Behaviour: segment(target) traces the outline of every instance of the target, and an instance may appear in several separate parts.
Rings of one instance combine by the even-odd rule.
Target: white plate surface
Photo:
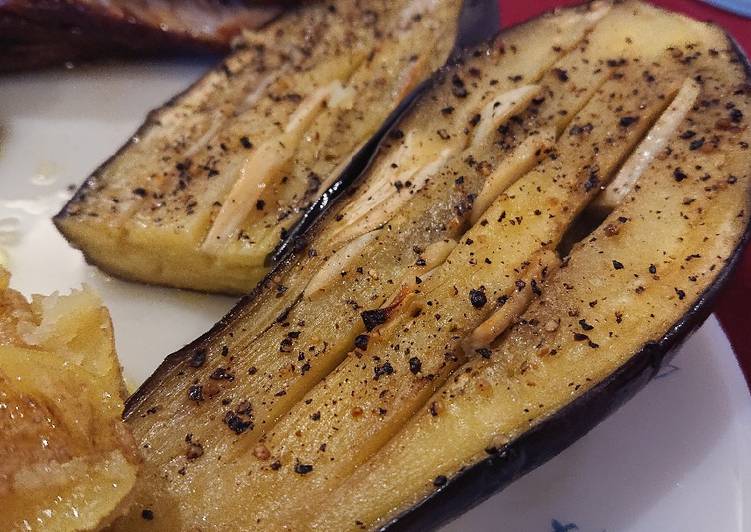
[[[723,332],[713,317],[680,350],[672,365],[631,402],[559,456],[446,527],[452,531],[537,532],[612,532],[691,531],[751,532],[751,400],[739,368]],[[207,64],[169,63],[107,66],[0,78],[0,250],[13,275],[12,285],[26,293],[48,293],[88,283],[100,293],[113,316],[118,349],[128,380],[137,385],[152,372],[164,357],[209,328],[234,303],[232,299],[136,285],[114,280],[85,264],[80,254],[69,247],[48,220],[70,195],[68,187],[77,184],[133,133],[148,111],[185,87],[201,73]]]

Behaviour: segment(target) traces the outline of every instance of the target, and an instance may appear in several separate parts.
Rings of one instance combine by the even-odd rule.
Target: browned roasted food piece
[[[317,2],[290,12],[259,32],[247,33],[239,50],[180,97],[150,115],[145,125],[122,150],[95,172],[54,220],[60,230],[92,263],[117,276],[138,281],[208,291],[243,294],[251,290],[269,269],[266,259],[310,205],[341,176],[398,105],[425,79],[442,65],[453,46],[461,0],[347,0],[335,2]]]
[[[224,51],[229,49],[231,40],[243,30],[261,27],[280,14],[283,8],[279,3],[207,0],[40,0],[5,0],[0,3],[0,72],[35,68],[61,64],[65,62],[102,57],[163,54],[192,51]]]
[[[145,454],[145,472],[134,509],[119,527],[137,526],[141,510],[149,510],[160,530],[249,528],[260,530],[424,529],[457,514],[560,451],[628,398],[655,373],[668,350],[706,317],[710,299],[740,253],[751,210],[750,89],[741,57],[719,29],[636,2],[617,2],[560,11],[508,31],[442,72],[435,85],[400,122],[349,196],[334,204],[307,236],[307,246],[275,271],[210,332],[170,357],[129,401],[126,416]],[[601,195],[595,214],[587,207]]]
[[[109,315],[99,299],[87,288],[67,295],[34,296],[30,302],[8,287],[9,274],[0,268],[0,435],[0,530],[92,530],[107,524],[127,509],[140,465],[136,444],[120,417],[125,391],[117,358]]]

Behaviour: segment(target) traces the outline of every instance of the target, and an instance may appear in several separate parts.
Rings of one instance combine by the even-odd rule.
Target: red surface
[[[715,311],[731,342],[746,376],[747,381],[751,387],[751,321],[747,304],[751,302],[751,251],[747,248],[744,257],[733,278],[728,284],[715,306]],[[746,19],[695,0],[652,0],[653,4],[684,13],[700,20],[712,21],[726,29],[741,45],[745,50],[751,53],[751,20]],[[551,9],[562,6],[580,4],[577,0],[500,0],[501,20],[504,27],[519,23]]]

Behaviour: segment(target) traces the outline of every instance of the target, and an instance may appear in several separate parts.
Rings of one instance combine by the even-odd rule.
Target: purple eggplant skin
[[[751,240],[751,222],[749,222],[737,246],[712,285],[707,288],[687,312],[659,341],[646,343],[636,354],[604,380],[544,421],[501,448],[486,450],[488,457],[460,471],[427,497],[379,529],[383,532],[392,532],[435,529],[451,521],[505,488],[513,482],[556,456],[595,427],[622,406],[655,377],[661,368],[672,359],[683,342],[701,326],[711,313],[715,300],[732,277],[735,269],[741,261],[745,249]],[[747,78],[751,80],[751,60],[731,35],[725,35],[744,68]]]

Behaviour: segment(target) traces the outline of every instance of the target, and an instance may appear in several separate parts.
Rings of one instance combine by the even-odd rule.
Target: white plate
[[[448,530],[515,532],[604,532],[701,531],[746,532],[751,530],[751,400],[733,353],[714,317],[679,352],[673,365],[626,406],[562,454],[448,526]],[[135,285],[114,280],[84,264],[80,254],[69,247],[48,220],[71,194],[66,188],[79,182],[133,133],[149,109],[158,105],[197,77],[206,65],[172,62],[53,72],[0,78],[0,242],[13,276],[13,286],[27,293],[47,293],[89,282],[102,296],[112,313],[119,353],[128,379],[137,385],[154,370],[162,358],[207,329],[233,304],[232,299]]]

